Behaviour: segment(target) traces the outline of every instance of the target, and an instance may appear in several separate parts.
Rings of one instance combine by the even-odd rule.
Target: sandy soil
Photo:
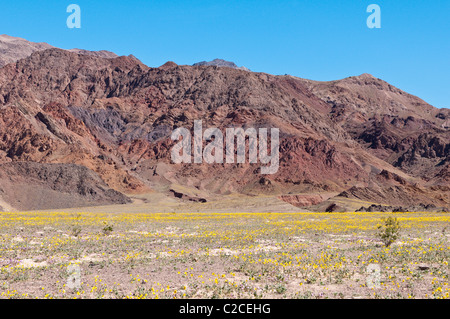
[[[448,285],[450,248],[450,213],[228,213],[188,212],[184,213],[94,212],[87,213],[61,212],[33,212],[29,213],[0,213],[0,298],[357,298],[448,298],[450,290]],[[401,225],[400,237],[387,249],[376,234],[377,227],[387,215],[397,217]],[[75,274],[69,267],[80,267],[80,285],[71,286]],[[367,272],[374,267],[379,271],[376,275]]]

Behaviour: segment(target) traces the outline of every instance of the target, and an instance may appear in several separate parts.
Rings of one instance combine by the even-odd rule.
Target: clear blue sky
[[[149,66],[156,67],[170,60],[180,64],[192,64],[199,61],[220,58],[233,61],[240,66],[245,66],[254,71],[276,74],[288,74],[316,80],[331,80],[364,73],[369,73],[423,99],[436,107],[450,107],[450,0],[391,0],[387,1],[375,0],[296,0],[254,0],[202,1],[198,0],[182,1],[131,0],[127,1],[77,0],[38,1],[4,0],[1,4],[0,34],[22,37],[35,42],[44,42],[66,49],[77,47],[92,50],[109,50],[121,55],[133,54]],[[377,3],[381,8],[382,29],[369,29],[366,24],[368,4]],[[81,29],[70,29],[66,27],[67,6],[73,3],[81,7]]]

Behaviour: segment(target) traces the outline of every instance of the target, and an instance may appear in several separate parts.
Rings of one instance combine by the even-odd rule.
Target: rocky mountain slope
[[[448,182],[449,162],[449,137],[450,121],[448,109],[438,109],[431,106],[420,99],[404,92],[379,79],[367,74],[357,77],[353,77],[339,81],[324,83],[309,81],[309,87],[313,93],[332,106],[331,116],[334,122],[340,123],[345,130],[360,144],[367,148],[371,153],[406,172],[431,182]]]
[[[37,51],[41,51],[49,49],[54,48],[54,47],[46,43],[36,43],[28,41],[24,39],[3,34],[4,35],[0,35],[0,68],[7,64],[29,56],[33,53]],[[116,58],[117,56],[115,53],[103,50],[99,51],[91,51],[79,49],[71,49],[68,51],[81,54],[96,56],[104,58]]]
[[[372,204],[399,205],[403,198],[410,204],[450,205],[449,158],[450,151],[449,110],[433,108],[423,101],[367,74],[331,82],[317,82],[289,76],[277,76],[212,65],[179,66],[171,61],[158,68],[147,67],[134,57],[104,57],[51,48],[46,50],[37,50],[29,56],[0,68],[0,163],[9,163],[0,166],[2,176],[23,175],[15,163],[32,162],[39,177],[33,180],[44,189],[66,194],[67,189],[53,189],[54,179],[45,177],[54,174],[46,168],[50,164],[83,166],[90,171],[82,177],[97,196],[90,197],[74,188],[72,193],[75,199],[68,198],[48,205],[58,207],[80,205],[79,196],[88,202],[126,202],[126,198],[114,193],[110,189],[127,194],[147,192],[153,189],[164,189],[173,184],[207,192],[213,196],[218,193],[271,194],[300,207],[332,202],[334,197],[319,195],[304,199],[307,194],[332,194],[338,198],[354,198]],[[224,130],[229,127],[276,127],[280,129],[280,167],[275,175],[260,175],[260,164],[238,164],[172,164],[169,152],[174,143],[170,138],[171,131],[178,127],[192,128],[194,120],[202,119],[204,128],[215,126]],[[0,193],[0,205],[5,202],[15,208],[29,209],[19,191],[16,199]],[[72,167],[61,171],[70,186],[77,177]],[[11,180],[8,189],[18,189],[19,181]]]
[[[113,204],[125,204],[131,202],[129,198],[122,194],[109,188],[97,174],[83,166],[71,164],[45,164],[30,162],[12,162],[0,165],[0,194],[3,200],[13,207],[20,210],[43,209],[57,209],[61,208]]]

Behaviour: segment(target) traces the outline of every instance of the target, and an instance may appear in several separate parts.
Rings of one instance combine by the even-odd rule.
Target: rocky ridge
[[[83,176],[103,186],[95,191],[98,197],[87,198],[85,193],[74,190],[73,196],[84,196],[87,202],[127,202],[119,194],[111,195],[110,189],[127,194],[147,192],[155,186],[177,184],[215,194],[241,193],[250,195],[271,194],[294,205],[320,205],[320,201],[333,202],[333,197],[315,195],[333,192],[337,197],[393,205],[406,201],[411,205],[422,204],[446,207],[450,206],[449,173],[449,143],[448,110],[435,108],[416,97],[400,90],[368,74],[330,82],[318,82],[290,76],[277,76],[212,65],[182,66],[169,62],[158,68],[148,67],[132,56],[115,57],[50,48],[35,51],[28,56],[0,68],[0,165],[3,176],[20,175],[20,167],[14,163],[33,163],[42,178],[34,180],[45,189],[65,193],[62,189],[52,189],[54,180],[41,176],[54,174],[46,168],[49,164],[82,166],[90,171]],[[194,120],[202,119],[204,128],[214,126],[224,130],[228,127],[280,127],[280,166],[277,174],[261,176],[259,169],[262,164],[172,164],[169,152],[174,143],[170,138],[171,131],[178,127],[192,128]],[[54,207],[81,205],[69,198]],[[17,200],[9,200],[11,206],[29,209],[28,205],[19,206]],[[70,169],[62,173],[75,178]],[[0,194],[0,200],[13,197]]]

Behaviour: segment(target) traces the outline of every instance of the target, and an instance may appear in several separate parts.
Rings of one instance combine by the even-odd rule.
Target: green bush
[[[104,235],[108,235],[113,232],[113,225],[108,223],[104,221],[104,223],[103,221],[104,227],[103,226],[102,231]]]
[[[397,218],[392,217],[388,217],[387,219],[383,218],[384,225],[379,225],[378,228],[378,238],[383,242],[386,247],[388,247],[398,239],[400,231],[400,224]]]

